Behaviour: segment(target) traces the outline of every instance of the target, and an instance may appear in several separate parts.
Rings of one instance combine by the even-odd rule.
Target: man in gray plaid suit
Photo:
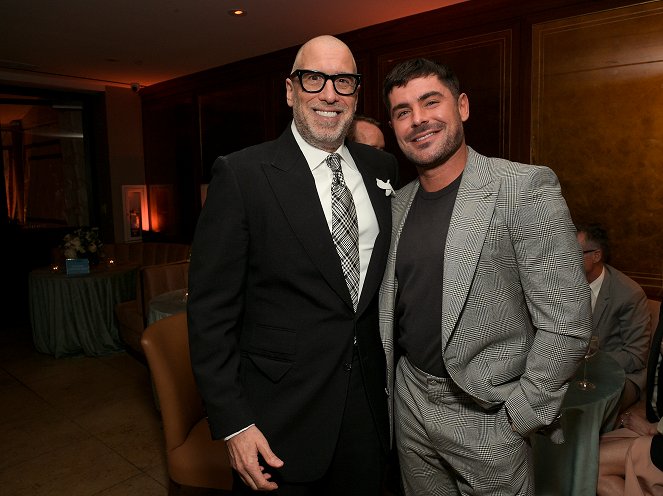
[[[398,191],[392,201],[392,240],[380,297],[381,334],[386,352],[389,385],[395,381],[393,400],[395,436],[406,495],[534,495],[534,482],[528,435],[543,429],[556,441],[562,440],[558,417],[563,396],[587,348],[591,330],[590,292],[583,273],[582,257],[570,215],[556,176],[550,169],[482,156],[466,145],[462,123],[469,117],[468,95],[460,92],[458,80],[449,68],[426,59],[413,59],[397,65],[384,82],[384,97],[398,145],[417,169],[419,177]],[[394,370],[394,349],[400,357]]]

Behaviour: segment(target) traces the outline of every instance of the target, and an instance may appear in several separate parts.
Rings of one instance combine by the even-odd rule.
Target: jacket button
[[[345,363],[343,367],[345,372],[350,372],[352,368],[352,364],[350,363]]]

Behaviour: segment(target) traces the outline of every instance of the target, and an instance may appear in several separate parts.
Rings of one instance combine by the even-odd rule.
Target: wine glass
[[[587,379],[587,363],[590,358],[595,355],[599,348],[598,336],[591,336],[588,348],[584,356],[583,375],[583,379],[577,382],[578,388],[582,390],[593,390],[596,386]]]

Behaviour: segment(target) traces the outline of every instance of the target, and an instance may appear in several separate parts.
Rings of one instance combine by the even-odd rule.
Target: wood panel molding
[[[473,0],[463,3],[339,35],[351,47],[364,78],[359,96],[358,110],[382,121],[388,150],[394,152],[401,162],[403,182],[417,175],[399,151],[390,128],[380,92],[385,74],[399,61],[422,55],[448,64],[456,71],[470,102],[470,117],[465,128],[468,143],[483,154],[551,166],[557,174],[575,222],[599,221],[607,228],[613,243],[613,264],[640,282],[650,295],[661,294],[663,205],[663,56],[663,0],[544,0],[530,3],[517,0]],[[163,170],[175,170],[179,183],[196,192],[205,173],[189,173],[187,168],[205,172],[212,164],[202,164],[199,98],[228,89],[232,100],[232,89],[263,81],[259,108],[243,93],[252,120],[260,127],[255,134],[256,142],[279,136],[292,116],[284,100],[284,81],[298,47],[294,47],[161,83],[142,91],[147,179],[161,175]],[[166,122],[180,126],[175,130],[164,127]],[[238,107],[233,118],[242,118]]]
[[[620,270],[635,275],[651,296],[660,293],[663,264],[663,147],[663,56],[663,2],[657,1],[541,23],[533,25],[531,162],[548,165],[557,173],[574,220],[583,223],[597,222],[603,225],[611,239],[613,257],[611,263]]]

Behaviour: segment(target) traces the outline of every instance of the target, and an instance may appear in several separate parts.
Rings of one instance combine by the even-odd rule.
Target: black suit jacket
[[[355,314],[310,169],[289,127],[280,138],[218,159],[213,166],[213,177],[194,237],[190,269],[188,311],[191,355],[196,381],[203,396],[213,437],[222,439],[254,422],[265,435],[272,449],[285,463],[281,473],[287,481],[303,481],[321,478],[330,462],[339,432],[349,378],[348,364],[352,362],[353,340],[356,335],[363,379],[373,414],[366,422],[375,422],[387,448],[388,434],[385,358],[378,331],[377,291],[383,275],[391,230],[390,198],[377,186],[376,179],[397,181],[397,161],[392,155],[364,145],[346,144],[362,175],[380,228]]]

